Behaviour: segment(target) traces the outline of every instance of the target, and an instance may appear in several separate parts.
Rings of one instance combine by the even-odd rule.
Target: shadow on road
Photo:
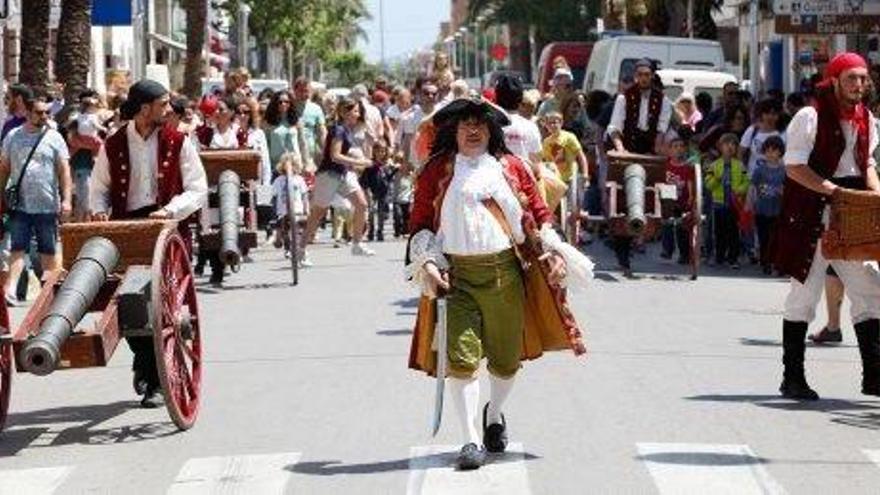
[[[376,331],[377,335],[384,336],[406,336],[414,334],[412,329],[399,329],[397,330],[384,330]]]
[[[345,464],[337,460],[323,461],[301,462],[284,468],[289,471],[301,474],[316,476],[330,476],[360,474],[375,474],[410,470],[412,466],[425,466],[429,468],[435,467],[440,468],[454,466],[458,452],[446,452],[426,456],[370,463],[352,464]],[[531,460],[540,459],[540,457],[529,453],[522,454],[518,453],[505,453],[507,454],[494,455],[490,454],[487,458],[487,464],[498,464],[523,460]]]
[[[216,287],[208,283],[204,283],[196,284],[196,291],[201,294],[220,294],[225,292],[247,290],[273,289],[292,288],[292,282],[274,282],[272,283],[243,284],[239,285],[225,284],[221,287]]]
[[[740,343],[745,346],[764,347],[781,347],[782,345],[781,340],[773,339],[749,338],[743,337],[745,338],[740,338]],[[809,342],[805,346],[812,348],[823,349],[846,348],[856,348],[856,345],[838,344],[831,345],[823,344],[817,344]]]
[[[9,414],[6,430],[0,434],[0,457],[12,456],[25,448],[52,447],[75,444],[106,445],[151,440],[168,436],[179,432],[178,428],[169,421],[132,424],[115,428],[93,429],[101,424],[133,410],[141,410],[137,402],[131,401],[119,401],[112,403],[99,405],[64,407]]]
[[[880,403],[873,401],[853,401],[842,399],[823,399],[816,401],[794,401],[785,399],[778,395],[701,395],[684,398],[687,400],[712,402],[751,403],[757,406],[772,409],[786,411],[808,411],[830,415],[829,421],[841,425],[874,430],[880,430]]]

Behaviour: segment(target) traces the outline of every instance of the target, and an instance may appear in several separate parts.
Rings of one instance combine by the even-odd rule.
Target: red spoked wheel
[[[194,280],[188,252],[182,239],[174,226],[161,231],[155,247],[152,266],[152,294],[154,346],[159,374],[165,397],[166,408],[173,422],[183,431],[192,427],[198,415],[200,402],[200,390],[202,375],[201,336]]]
[[[8,309],[4,303],[0,307],[0,431],[2,431],[5,424],[10,400],[13,365],[13,352],[12,337],[9,318]],[[4,292],[0,289],[0,295]]]

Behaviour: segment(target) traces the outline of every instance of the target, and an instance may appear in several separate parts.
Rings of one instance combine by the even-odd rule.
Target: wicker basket
[[[115,271],[122,274],[129,265],[152,265],[154,246],[161,231],[167,227],[174,227],[177,222],[161,220],[140,220],[138,221],[118,221],[63,224],[60,229],[60,234],[62,249],[63,267],[68,271],[84,243],[93,237],[105,237],[114,243],[120,251],[120,259]]]
[[[822,237],[822,253],[828,259],[833,259],[857,261],[869,261],[880,260],[880,195],[870,192],[839,188],[834,194],[831,204],[831,211],[828,228]]]

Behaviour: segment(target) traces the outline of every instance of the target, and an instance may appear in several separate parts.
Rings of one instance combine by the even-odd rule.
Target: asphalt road
[[[9,423],[0,438],[0,495],[105,493],[110,494],[216,493],[389,494],[777,493],[877,493],[880,472],[880,401],[860,396],[858,354],[848,320],[843,346],[808,349],[808,377],[824,400],[806,405],[779,399],[781,312],[786,282],[758,276],[752,269],[730,272],[709,270],[698,282],[689,281],[677,265],[654,262],[657,253],[638,256],[635,266],[651,273],[638,281],[623,280],[611,269],[609,251],[596,244],[588,250],[599,262],[598,276],[591,289],[571,296],[575,313],[585,329],[590,353],[584,360],[560,352],[526,364],[506,410],[512,450],[476,473],[455,473],[450,466],[462,436],[450,409],[436,440],[428,434],[434,382],[405,368],[416,302],[413,291],[402,279],[403,242],[375,244],[376,258],[354,258],[345,250],[323,245],[312,250],[316,266],[304,272],[300,287],[290,288],[288,265],[277,250],[263,249],[222,290],[200,287],[206,362],[201,415],[193,430],[178,433],[163,410],[138,410],[130,385],[130,354],[123,344],[107,368],[59,372],[46,378],[16,374]],[[24,310],[16,309],[12,317],[19,322]]]

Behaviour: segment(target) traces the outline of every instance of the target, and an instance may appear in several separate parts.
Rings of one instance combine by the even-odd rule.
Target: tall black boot
[[[804,369],[805,341],[809,323],[783,320],[783,357],[784,371],[783,380],[779,389],[783,397],[799,400],[819,400],[818,394],[810,388],[806,380]]]
[[[862,393],[866,395],[880,396],[880,320],[872,319],[854,325],[861,357],[863,373],[862,380]]]

